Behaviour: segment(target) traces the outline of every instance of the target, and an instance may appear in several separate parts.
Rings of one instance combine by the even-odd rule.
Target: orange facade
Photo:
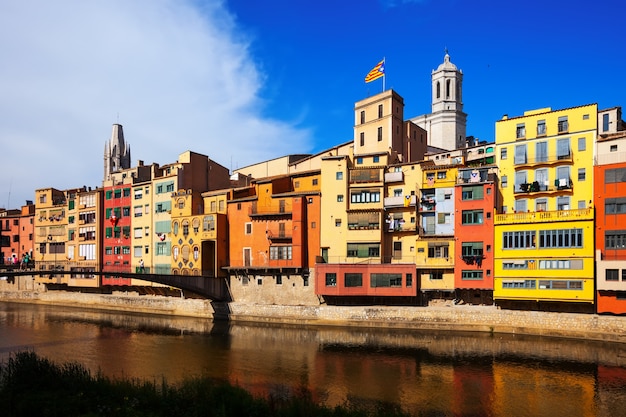
[[[594,175],[594,202],[596,217],[595,239],[596,243],[597,279],[597,313],[626,314],[626,162],[595,166]]]
[[[299,273],[313,266],[319,245],[320,197],[317,191],[304,189],[299,192],[292,191],[292,181],[288,176],[265,181],[244,189],[234,191],[232,200],[228,202],[228,215],[230,239],[230,270],[245,270],[249,273],[271,274],[275,272],[284,273]]]
[[[348,263],[336,264],[329,264],[317,263],[315,274],[315,282],[316,294],[324,296],[356,296],[379,297],[416,297],[417,293],[416,271],[415,264],[353,264]]]

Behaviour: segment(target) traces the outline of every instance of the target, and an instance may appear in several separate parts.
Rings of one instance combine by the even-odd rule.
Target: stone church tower
[[[130,145],[124,142],[123,127],[119,124],[114,124],[113,126],[111,138],[106,142],[104,152],[104,180],[111,180],[111,174],[117,171],[130,168],[131,162]]]
[[[463,73],[450,61],[450,57],[446,49],[443,63],[431,73],[432,91],[432,113],[417,117],[410,120],[428,132],[428,144],[441,149],[450,150],[466,147],[466,130],[467,114],[463,112],[462,89]]]

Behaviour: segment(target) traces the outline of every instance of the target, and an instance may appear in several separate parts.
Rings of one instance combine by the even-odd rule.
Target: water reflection
[[[470,416],[626,416],[626,351],[624,345],[590,341],[509,335],[345,328],[302,328],[274,325],[213,323],[204,319],[123,314],[53,307],[0,303],[0,359],[6,359],[13,351],[31,349],[56,361],[72,360],[112,377],[124,376],[177,382],[188,376],[204,375],[236,383],[259,395],[287,395],[302,389],[310,392],[315,400],[331,406],[347,403],[376,406],[385,403],[398,405],[415,415]]]

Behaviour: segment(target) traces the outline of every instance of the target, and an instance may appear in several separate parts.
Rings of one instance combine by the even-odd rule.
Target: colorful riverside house
[[[423,157],[427,141],[426,132],[413,123],[403,120],[404,101],[394,90],[388,90],[356,103],[353,147],[347,154],[333,154],[322,158],[322,190],[320,256],[315,268],[316,294],[329,304],[352,303],[418,303],[418,288],[415,278],[414,248],[415,230],[415,181],[420,171],[413,166]]]
[[[20,209],[0,209],[0,265],[14,263],[16,258],[21,263],[25,255],[28,255],[29,263],[32,263],[34,239],[34,222],[35,206],[32,201],[28,200]]]
[[[310,280],[311,269],[319,246],[320,172],[316,170],[292,175],[281,175],[253,180],[253,185],[233,189],[233,198],[228,203],[229,241],[229,253],[230,263],[226,269],[229,273],[231,296],[236,301],[260,304],[290,304],[313,305],[320,304]]]
[[[496,122],[496,140],[502,205],[495,216],[494,302],[503,307],[565,311],[593,312],[595,295],[594,276],[594,211],[591,205],[593,198],[593,150],[597,129],[597,104],[590,104],[554,111],[548,108],[525,112],[523,116],[511,118],[506,117]]]
[[[35,221],[34,225],[35,235],[34,245],[35,249],[34,254],[37,270],[50,271],[50,274],[35,276],[35,282],[47,284],[65,284],[63,274],[52,272],[66,269],[66,246],[68,233],[67,200],[65,192],[54,188],[35,189]]]
[[[493,273],[494,231],[493,216],[499,201],[496,175],[497,169],[496,165],[465,168],[460,168],[454,194],[456,215],[454,229],[456,239],[455,244],[455,251],[457,255],[455,263],[455,280],[456,298],[470,304],[493,304]]]
[[[222,279],[228,279],[228,273],[225,268],[229,263],[229,250],[228,207],[227,203],[232,197],[232,189],[226,189],[202,193],[204,212],[202,217],[201,236],[201,249],[200,256],[202,257],[201,268],[202,274],[210,277]]]
[[[426,161],[422,166],[422,175],[419,193],[419,231],[416,245],[417,251],[415,259],[421,290],[424,298],[422,303],[426,304],[435,299],[449,299],[453,297],[455,286],[454,272],[455,264],[455,244],[454,229],[456,215],[454,194],[458,170],[458,164],[442,165],[437,165],[430,161]]]
[[[68,193],[67,203],[68,207],[67,255],[69,275],[68,286],[73,287],[89,287],[96,288],[101,285],[100,275],[91,272],[100,271],[101,263],[103,204],[103,190],[84,187]]]
[[[598,115],[598,138],[596,146],[596,164],[594,168],[594,185],[595,193],[594,204],[596,212],[596,267],[597,313],[626,314],[626,125],[622,119],[620,106],[606,110],[600,111]]]

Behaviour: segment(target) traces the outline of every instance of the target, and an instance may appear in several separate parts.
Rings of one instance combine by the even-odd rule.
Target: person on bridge
[[[139,272],[141,273],[145,273],[144,263],[143,259],[140,259],[139,266]]]

